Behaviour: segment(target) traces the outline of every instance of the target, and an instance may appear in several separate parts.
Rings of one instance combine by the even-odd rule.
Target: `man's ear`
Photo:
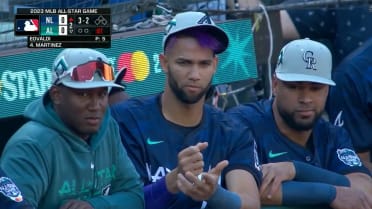
[[[57,86],[54,85],[50,87],[49,91],[49,95],[54,105],[55,104],[60,104],[62,100],[61,89]]]
[[[214,67],[214,73],[213,73],[214,75],[217,71],[217,68],[219,60],[218,56],[216,55],[215,54],[214,59],[213,61],[215,66]]]
[[[277,93],[278,83],[279,82],[276,76],[275,75],[274,73],[272,76],[272,92],[273,96],[276,96]]]
[[[159,59],[161,67],[165,74],[166,73],[167,75],[168,69],[167,70],[168,62],[166,55],[163,54],[165,53],[161,53],[160,55],[159,53]]]

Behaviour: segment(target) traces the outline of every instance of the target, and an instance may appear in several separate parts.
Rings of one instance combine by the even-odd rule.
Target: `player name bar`
[[[110,8],[17,8],[17,14],[24,14],[33,15],[38,14],[36,15],[43,14],[110,14]]]
[[[27,40],[27,44],[28,48],[110,48],[111,46],[111,36],[89,36],[85,37],[79,36],[28,36]]]
[[[64,41],[71,42],[88,42],[97,41],[95,42],[104,41],[111,41],[111,36],[107,35],[108,36],[28,36],[28,42],[47,42],[51,41],[58,42],[66,42]]]
[[[28,48],[110,48],[111,46],[111,42],[30,42],[28,44]]]

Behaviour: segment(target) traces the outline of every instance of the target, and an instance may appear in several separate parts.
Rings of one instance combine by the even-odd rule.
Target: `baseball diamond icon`
[[[95,21],[95,23],[97,26],[101,24],[103,25],[107,25],[108,22],[106,18],[104,18],[101,14]]]

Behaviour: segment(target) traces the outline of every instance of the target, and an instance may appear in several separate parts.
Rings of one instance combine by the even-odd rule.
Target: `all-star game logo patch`
[[[20,191],[10,178],[6,177],[0,177],[0,193],[1,193],[6,197],[16,202],[22,202],[23,200],[23,198]]]
[[[351,167],[356,166],[361,166],[362,164],[360,159],[355,152],[355,151],[352,150],[347,148],[342,148],[344,149],[337,149],[337,154],[339,159],[345,164]]]

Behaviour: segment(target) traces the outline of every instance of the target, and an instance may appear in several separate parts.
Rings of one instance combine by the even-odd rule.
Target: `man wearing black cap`
[[[112,114],[119,124],[123,143],[127,150],[145,184],[145,196],[146,208],[157,209],[198,209],[202,208],[227,209],[251,209],[260,207],[258,192],[261,176],[254,140],[249,132],[241,129],[221,112],[205,104],[205,96],[211,84],[212,79],[217,67],[218,59],[216,55],[224,51],[228,45],[228,38],[225,32],[214,24],[208,15],[200,12],[185,12],[176,15],[169,23],[165,30],[163,45],[164,53],[160,55],[160,62],[166,77],[164,92],[143,100],[130,99],[113,107]]]

